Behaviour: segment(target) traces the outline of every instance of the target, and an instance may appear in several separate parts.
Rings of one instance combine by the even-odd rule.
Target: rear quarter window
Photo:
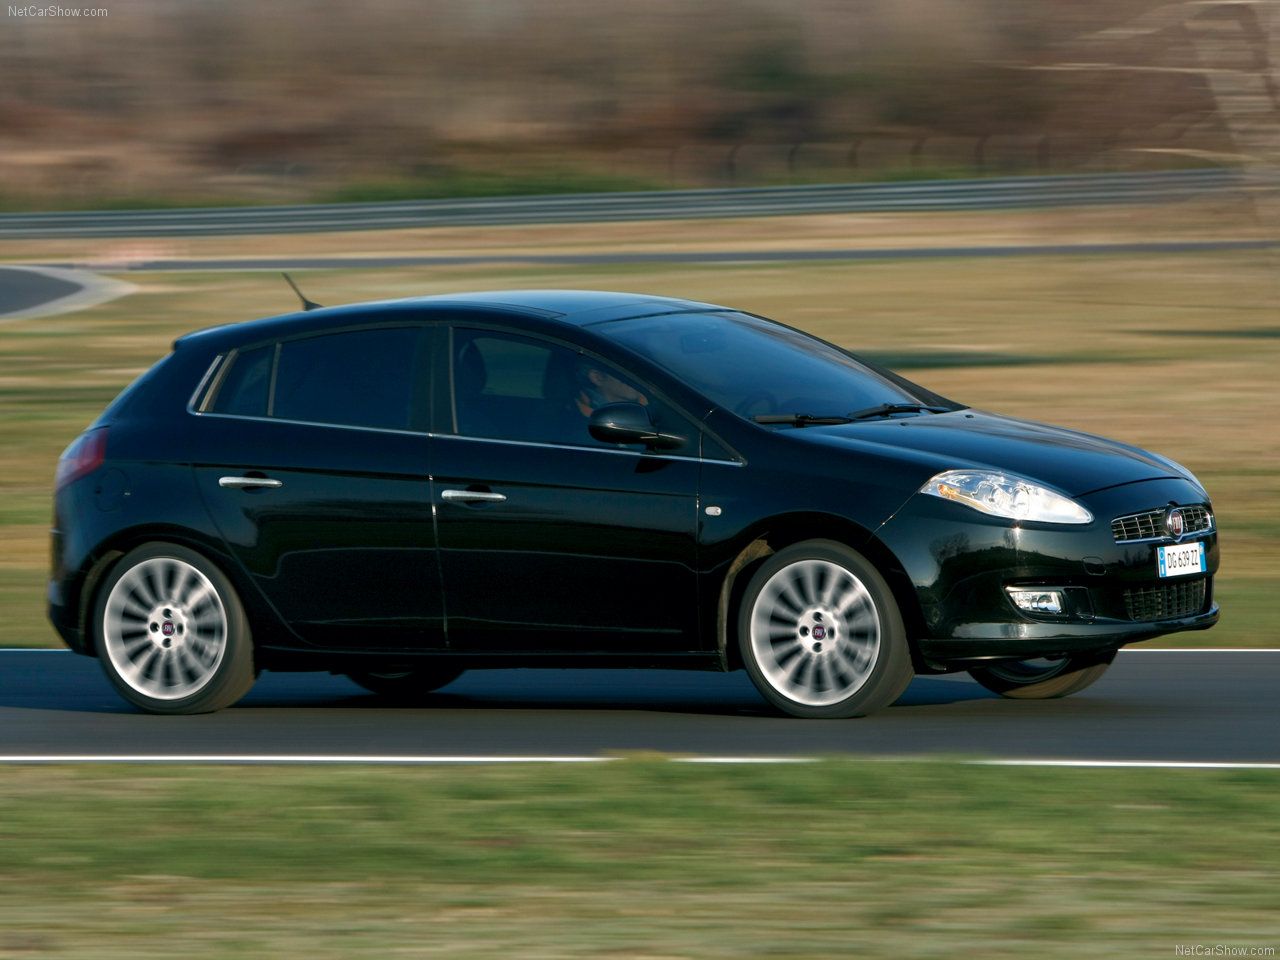
[[[266,416],[268,405],[270,383],[276,347],[272,344],[237,354],[231,361],[231,366],[220,385],[212,408],[213,412],[232,415],[251,416]]]

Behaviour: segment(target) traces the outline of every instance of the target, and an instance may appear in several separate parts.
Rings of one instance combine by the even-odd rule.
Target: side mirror
[[[673,450],[682,447],[686,442],[685,438],[671,434],[664,434],[656,431],[644,406],[637,403],[621,402],[602,406],[593,413],[589,421],[589,431],[592,437],[602,442],[625,444],[643,444],[652,449]]]

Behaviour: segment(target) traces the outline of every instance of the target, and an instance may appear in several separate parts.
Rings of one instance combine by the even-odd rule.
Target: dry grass
[[[1278,270],[1274,252],[1108,257],[1090,256],[770,265],[480,266],[320,271],[299,275],[308,296],[323,303],[503,287],[583,287],[669,294],[729,304],[784,320],[889,362],[928,386],[971,405],[1108,435],[1173,456],[1194,470],[1213,493],[1222,531],[1224,622],[1214,631],[1171,642],[1267,646],[1276,642],[1269,589],[1280,528],[1280,452],[1273,443],[1280,402],[1273,385],[1280,347]],[[42,613],[50,479],[57,454],[115,393],[166,351],[173,337],[196,328],[289,310],[296,304],[280,277],[267,273],[134,273],[128,276],[140,289],[127,299],[65,316],[7,323],[0,338],[0,441],[6,460],[0,479],[0,646],[55,644]],[[951,243],[1078,241],[1117,234],[1126,220],[1133,234],[1149,235],[1184,217],[1200,218],[1206,235],[1237,228],[1202,209],[1179,208],[1151,217],[1114,212],[886,217],[824,217],[714,223],[633,224],[424,233],[424,244],[439,249],[447,240],[472,250],[624,249],[707,249],[747,237],[755,248],[881,244],[929,235]],[[405,236],[360,235],[246,240],[244,247],[274,254],[404,249]],[[234,252],[231,240],[208,240],[202,253]]]

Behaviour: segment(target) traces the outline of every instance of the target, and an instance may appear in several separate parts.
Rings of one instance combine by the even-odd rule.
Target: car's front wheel
[[[744,665],[760,693],[777,708],[796,717],[839,718],[865,715],[892,704],[909,685],[913,672],[902,619],[892,592],[877,570],[860,554],[834,541],[813,540],[787,547],[766,559],[751,578],[742,600],[738,620],[739,644]]]
[[[1047,699],[1064,697],[1080,691],[1097,681],[1107,670],[1116,654],[1112,652],[1103,656],[1045,658],[1004,663],[969,670],[971,677],[984,687],[1007,698],[1020,699]]]
[[[98,654],[109,680],[127,700],[149,713],[190,714],[216,711],[239,700],[253,684],[255,675],[249,624],[236,591],[224,574],[202,555],[176,544],[148,543],[130,552],[115,565],[98,593],[94,618]]]

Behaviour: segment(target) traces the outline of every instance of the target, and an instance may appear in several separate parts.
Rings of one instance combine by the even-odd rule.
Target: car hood
[[[1196,482],[1190,474],[1174,462],[1156,454],[1112,440],[1059,427],[972,410],[949,413],[857,422],[840,426],[798,429],[812,439],[841,446],[870,444],[880,448],[890,447],[936,457],[938,469],[985,467],[1045,482],[1074,497],[1126,483],[1176,476]]]

